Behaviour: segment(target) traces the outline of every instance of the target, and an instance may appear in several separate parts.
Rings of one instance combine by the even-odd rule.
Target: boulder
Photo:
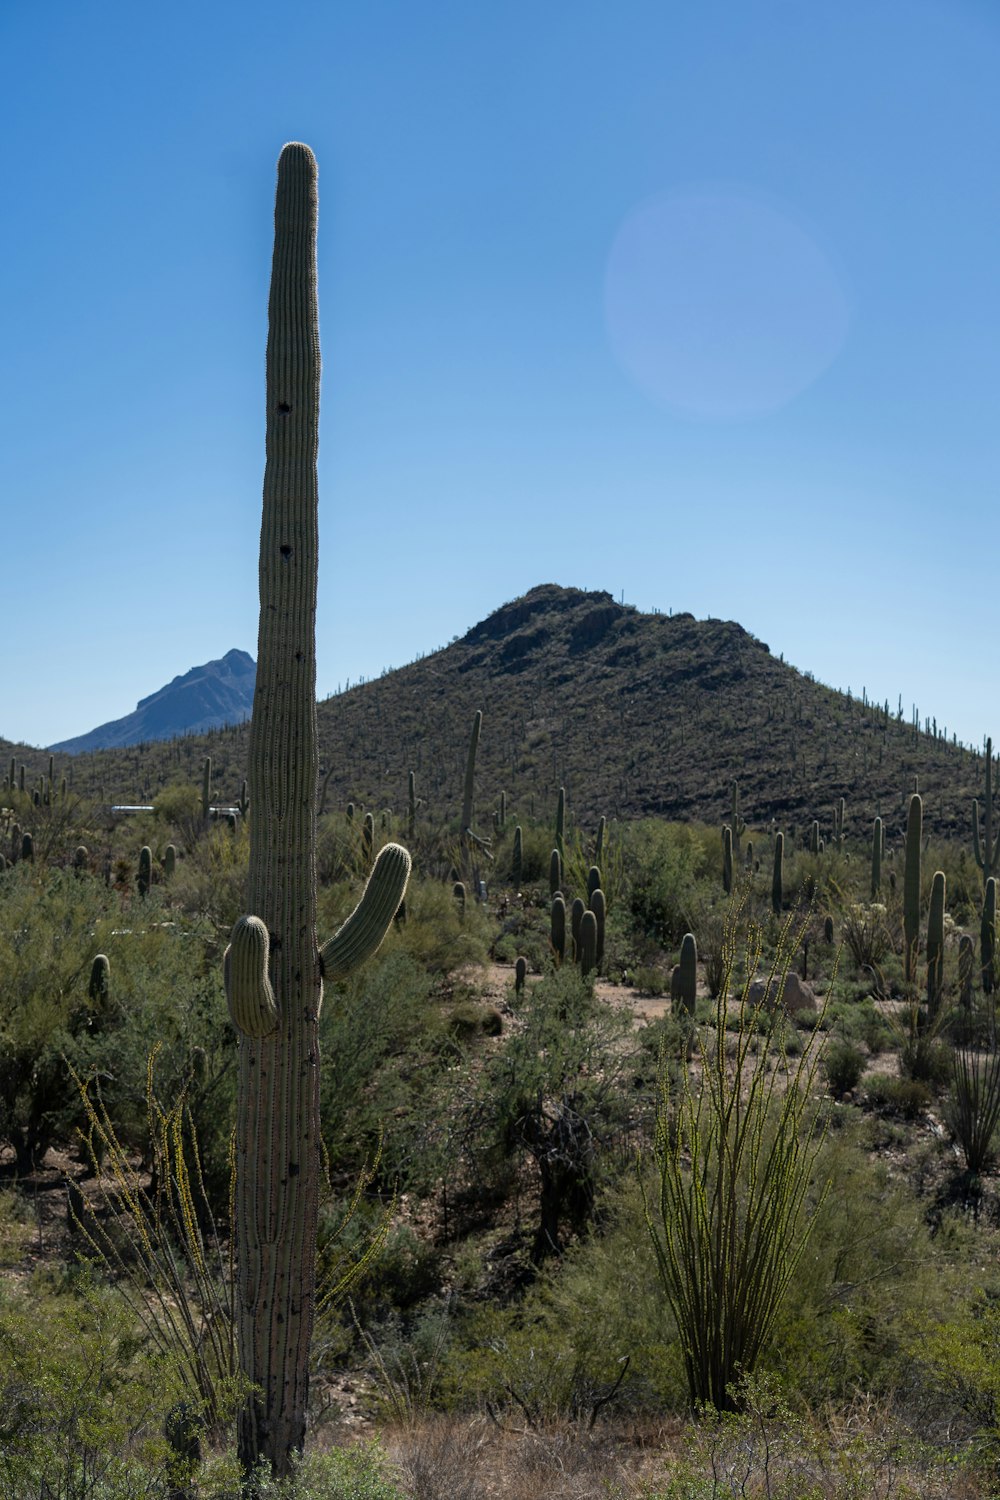
[[[805,1012],[815,1014],[818,1009],[818,1002],[813,988],[794,971],[789,971],[785,977],[782,998],[783,1007],[786,1013],[793,1016]],[[777,976],[769,981],[758,979],[751,982],[748,993],[748,998],[751,1005],[755,1007],[765,1004],[771,1008],[776,1003],[775,998],[781,977]]]

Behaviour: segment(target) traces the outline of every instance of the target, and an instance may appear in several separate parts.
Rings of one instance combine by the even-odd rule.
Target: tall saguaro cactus
[[[973,832],[974,854],[977,865],[983,873],[984,883],[992,875],[996,875],[1000,866],[1000,827],[994,840],[994,806],[992,782],[993,759],[992,752],[992,740],[988,738],[986,742],[985,763],[986,783],[984,809],[984,828],[982,838],[980,831],[979,801],[973,800]]]
[[[405,850],[391,843],[382,850],[361,902],[338,933],[320,948],[316,933],[316,803],[318,760],[315,689],[315,617],[317,586],[317,454],[320,363],[315,258],[317,183],[315,158],[307,146],[287,144],[279,159],[267,350],[266,460],[259,562],[260,614],[257,673],[248,752],[249,797],[252,808],[247,915],[236,921],[226,957],[226,988],[231,1016],[239,1036],[235,1209],[237,1334],[241,1369],[256,1391],[241,1411],[238,1428],[239,1460],[248,1471],[265,1458],[276,1475],[286,1474],[304,1441],[309,1351],[315,1308],[317,1210],[321,1163],[318,1025],[323,979],[342,977],[378,947],[402,899],[411,862]]]

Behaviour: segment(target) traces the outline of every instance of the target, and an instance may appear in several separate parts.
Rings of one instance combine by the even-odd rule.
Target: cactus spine
[[[973,803],[973,836],[975,860],[985,879],[997,873],[1000,863],[1000,828],[998,828],[995,840],[993,836],[994,816],[992,781],[992,740],[988,738],[986,744],[986,780],[984,810],[984,826],[982,839],[980,831],[979,803],[975,799]]]
[[[267,352],[266,460],[260,545],[258,665],[248,753],[249,797],[254,810],[250,836],[248,913],[235,924],[226,963],[228,1005],[239,1034],[235,1210],[237,1339],[242,1373],[255,1390],[238,1415],[238,1452],[247,1474],[264,1458],[276,1475],[286,1475],[304,1441],[310,1342],[314,1318],[320,1150],[318,1024],[323,978],[340,978],[377,948],[403,898],[410,862],[406,851],[390,843],[382,851],[357,909],[333,938],[318,948],[316,930],[316,802],[318,771],[315,678],[315,618],[317,579],[317,450],[320,365],[315,271],[316,169],[309,148],[291,143],[279,158]]]
[[[916,962],[919,939],[919,921],[921,864],[922,802],[919,794],[915,793],[910,798],[907,821],[905,849],[903,910],[904,932],[904,967],[905,979],[909,982],[916,978]]]

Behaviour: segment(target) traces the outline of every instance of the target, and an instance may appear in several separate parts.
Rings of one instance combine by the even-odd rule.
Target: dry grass
[[[410,1500],[648,1500],[814,1500],[985,1500],[996,1493],[987,1477],[919,1444],[886,1410],[864,1397],[847,1411],[829,1415],[823,1420],[757,1413],[698,1424],[677,1419],[607,1422],[591,1432],[566,1422],[532,1429],[510,1429],[484,1417],[437,1416],[381,1434],[398,1472],[401,1488]]]

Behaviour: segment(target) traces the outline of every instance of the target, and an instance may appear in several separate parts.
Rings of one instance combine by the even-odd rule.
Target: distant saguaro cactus
[[[876,817],[874,821],[872,838],[871,859],[871,901],[877,901],[881,888],[881,866],[883,838],[883,827],[881,817]]]
[[[992,741],[989,737],[986,742],[985,763],[985,777],[984,826],[982,838],[980,832],[979,800],[973,801],[973,840],[975,861],[985,878],[997,873],[1000,868],[1000,827],[997,828],[996,838],[993,837],[994,823],[994,807],[992,781],[993,760],[992,753]]]
[[[211,757],[206,757],[204,761],[202,783],[202,820],[207,823],[210,817],[211,809],[211,794],[212,762]]]
[[[88,996],[93,1006],[99,1009],[106,1005],[110,997],[111,977],[110,963],[108,957],[102,953],[98,953],[92,963],[88,985]]]
[[[145,845],[140,849],[138,865],[137,884],[140,897],[145,898],[152,886],[152,854],[149,846]]]
[[[525,985],[527,970],[527,961],[525,957],[519,955],[515,962],[515,995],[519,996],[523,993]]]
[[[551,945],[557,965],[562,965],[565,959],[566,941],[566,908],[565,901],[562,895],[557,893],[554,897],[551,904],[550,919]]]
[[[318,775],[315,635],[318,501],[316,469],[320,367],[315,252],[317,197],[315,159],[306,145],[286,145],[279,159],[267,350],[266,458],[259,564],[260,612],[257,673],[248,749],[248,779],[251,808],[247,913],[234,926],[225,964],[227,998],[239,1038],[234,1223],[237,1268],[235,1298],[239,1360],[249,1393],[238,1414],[239,1461],[248,1477],[264,1459],[278,1477],[288,1474],[304,1439],[316,1281],[318,1204],[321,1169],[318,1023],[324,979],[342,979],[378,948],[402,900],[410,868],[409,854],[392,843],[382,848],[358,906],[332,939],[317,945],[316,806]]]
[[[928,919],[926,945],[927,979],[927,1001],[930,1014],[934,1015],[939,1008],[943,984],[944,926],[946,891],[946,876],[940,869],[933,876]]]
[[[919,794],[915,793],[910,798],[907,821],[905,848],[903,908],[904,936],[904,973],[906,981],[911,982],[916,979],[916,963],[919,941],[919,923],[921,866],[922,802]]]
[[[176,868],[176,849],[175,844],[171,843],[166,846],[164,853],[164,873],[165,877],[168,881],[173,878]]]
[[[992,994],[997,987],[997,965],[996,958],[997,936],[997,878],[992,876],[987,879],[984,897],[980,931],[981,971],[982,986],[985,994]]]
[[[561,854],[558,848],[554,848],[551,853],[549,878],[550,884],[550,894],[554,894],[562,889],[563,878]]]
[[[564,857],[565,790],[561,785],[558,792],[555,829],[555,845],[559,852],[560,858]]]
[[[585,977],[594,971],[597,961],[597,921],[593,911],[584,911],[581,919],[578,950],[581,975]]]
[[[522,830],[520,825],[515,825],[512,854],[512,881],[515,887],[521,887],[523,873],[523,853]]]
[[[726,894],[731,894],[733,886],[733,830],[728,824],[723,827],[722,834],[723,859],[722,868],[722,875],[723,889]]]
[[[737,856],[739,855],[742,838],[746,831],[747,826],[740,810],[739,799],[739,787],[738,780],[734,779],[731,784],[731,797],[730,820],[729,825],[731,829],[734,848]]]
[[[604,958],[606,931],[606,902],[603,890],[599,886],[590,895],[590,908],[594,915],[597,926],[597,935],[595,957],[595,964],[598,970],[602,969]]]
[[[784,836],[783,831],[775,834],[774,848],[771,901],[774,913],[780,916],[783,906],[783,858]]]
[[[696,1000],[697,972],[697,944],[693,933],[686,933],[682,939],[678,964],[675,968],[672,980],[672,994],[674,1014],[694,1015]]]

